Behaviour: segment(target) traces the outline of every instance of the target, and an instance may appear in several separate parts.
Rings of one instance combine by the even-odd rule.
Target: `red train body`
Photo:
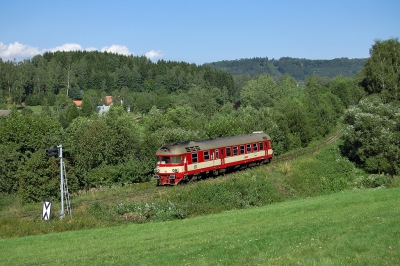
[[[158,185],[175,185],[183,181],[210,175],[217,175],[224,172],[253,165],[269,162],[273,157],[273,151],[270,137],[262,131],[258,131],[247,135],[243,135],[209,140],[172,143],[165,144],[157,150],[156,155],[158,159],[154,176],[158,181]]]

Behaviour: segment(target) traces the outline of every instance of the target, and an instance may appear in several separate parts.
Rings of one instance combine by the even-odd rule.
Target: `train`
[[[153,176],[157,181],[157,185],[161,186],[166,185],[176,185],[182,182],[210,176],[217,176],[223,173],[251,166],[267,163],[271,161],[273,157],[272,141],[269,135],[261,131],[256,131],[250,134],[197,141],[189,141],[163,144],[156,152],[157,161]]]

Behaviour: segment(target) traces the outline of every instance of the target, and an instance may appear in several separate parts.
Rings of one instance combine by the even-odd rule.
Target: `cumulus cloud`
[[[40,50],[36,47],[34,47],[16,42],[12,44],[7,45],[0,42],[0,57],[4,60],[13,60],[14,58],[19,61],[20,60],[31,58],[39,54],[43,54],[44,52],[67,51],[83,51],[81,50],[90,51],[98,51],[98,49],[94,47],[83,48],[80,44],[74,43],[67,43],[57,47]],[[134,55],[134,53],[129,51],[128,47],[122,45],[113,44],[113,45],[104,47],[99,50],[102,52],[108,52],[115,53],[123,55]],[[163,58],[164,54],[161,50],[152,50],[145,53],[146,57],[154,61]]]
[[[133,55],[126,46],[120,45],[111,45],[110,47],[106,46],[101,49],[101,52],[105,52],[105,51],[109,52],[116,53],[124,55]]]
[[[27,45],[22,44],[18,42],[16,42],[12,44],[7,45],[1,42],[0,43],[0,58],[2,58],[5,60],[12,60],[14,59],[19,60],[32,57],[40,53],[39,49],[38,48]]]
[[[154,51],[156,50],[152,50],[150,51],[146,53],[145,52],[145,56],[151,60],[156,61],[154,60],[162,59],[164,55],[164,53],[160,50]]]
[[[53,52],[58,51],[78,51],[83,50],[82,46],[78,44],[74,43],[69,43],[58,46],[54,48],[49,49],[49,51]]]

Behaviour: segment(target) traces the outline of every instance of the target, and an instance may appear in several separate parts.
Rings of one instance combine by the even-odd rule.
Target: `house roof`
[[[104,98],[106,102],[107,105],[110,105],[111,104],[113,99],[112,100],[112,96],[104,96]]]
[[[80,107],[82,103],[82,100],[73,100],[73,101],[77,107]]]

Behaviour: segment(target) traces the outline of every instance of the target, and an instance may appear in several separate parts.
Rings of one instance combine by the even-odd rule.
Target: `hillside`
[[[331,60],[314,60],[283,57],[277,60],[276,59],[272,59],[257,57],[258,58],[233,60],[227,60],[204,64],[219,70],[223,70],[235,75],[248,75],[252,77],[262,74],[269,74],[273,76],[275,80],[278,80],[280,76],[287,73],[298,81],[305,81],[308,75],[314,75],[332,78],[339,75],[347,77],[354,76],[362,69],[367,59],[357,59],[339,58]]]
[[[317,265],[397,265],[400,261],[400,249],[398,216],[400,212],[399,188],[382,189],[356,190],[274,204],[268,206],[199,217],[177,221],[124,226],[6,239],[2,239],[0,246],[1,265],[101,265],[105,264],[132,265]]]

